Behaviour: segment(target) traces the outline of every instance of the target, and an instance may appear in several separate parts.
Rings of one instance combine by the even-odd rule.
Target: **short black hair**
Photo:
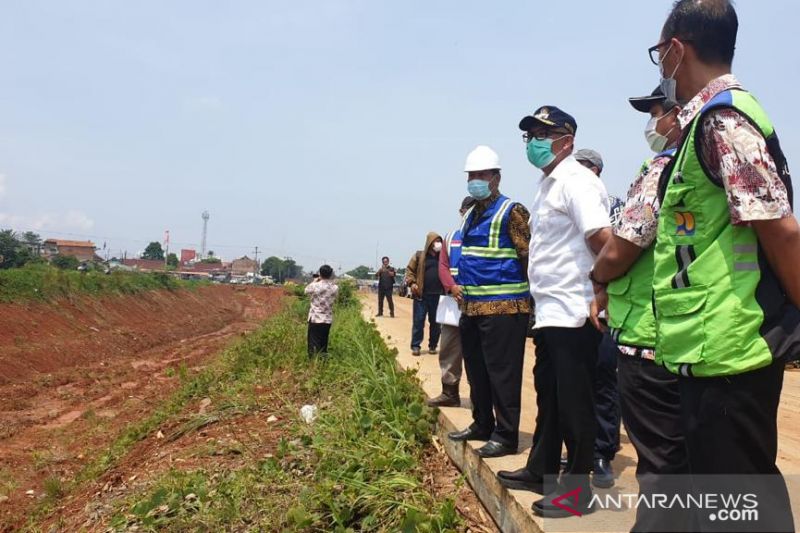
[[[731,0],[677,0],[664,25],[661,38],[665,40],[673,38],[690,41],[700,60],[708,64],[722,64],[730,67],[733,60],[738,29],[738,18]]]
[[[389,261],[389,257],[387,256],[383,256],[381,260],[383,261],[384,260]]]
[[[320,267],[319,272],[321,278],[324,279],[329,279],[333,276],[333,271],[332,267],[326,264]]]

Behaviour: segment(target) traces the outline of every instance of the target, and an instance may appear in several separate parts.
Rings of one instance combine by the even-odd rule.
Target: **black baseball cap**
[[[520,121],[519,126],[521,130],[526,132],[530,131],[534,128],[541,125],[552,128],[560,128],[565,130],[574,135],[577,129],[577,124],[574,118],[569,114],[554,106],[542,106],[536,110],[533,114],[525,117]]]
[[[656,104],[660,104],[666,112],[670,110],[678,104],[668,99],[667,98],[658,86],[649,96],[633,97],[629,98],[629,101],[633,108],[644,113],[649,113],[652,106]]]

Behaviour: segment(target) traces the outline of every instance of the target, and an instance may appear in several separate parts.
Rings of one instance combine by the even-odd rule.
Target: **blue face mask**
[[[543,169],[552,163],[556,157],[552,150],[553,139],[544,139],[540,140],[536,139],[531,139],[527,146],[527,157],[530,163],[539,169]]]
[[[489,186],[489,181],[476,179],[468,180],[468,191],[469,195],[477,200],[482,200],[488,198],[491,194]]]

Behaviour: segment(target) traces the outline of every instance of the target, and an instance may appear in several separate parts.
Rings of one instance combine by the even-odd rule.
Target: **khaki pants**
[[[449,385],[455,385],[459,383],[462,375],[463,363],[462,347],[459,327],[442,324],[441,330],[439,358],[439,362],[442,375],[442,383]]]

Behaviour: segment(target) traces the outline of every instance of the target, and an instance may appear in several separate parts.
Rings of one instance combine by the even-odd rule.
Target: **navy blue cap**
[[[572,116],[555,106],[542,106],[535,111],[532,115],[524,117],[519,124],[520,129],[527,132],[532,130],[538,126],[544,126],[552,128],[560,128],[565,130],[574,135],[577,129],[577,124],[575,120]]]

